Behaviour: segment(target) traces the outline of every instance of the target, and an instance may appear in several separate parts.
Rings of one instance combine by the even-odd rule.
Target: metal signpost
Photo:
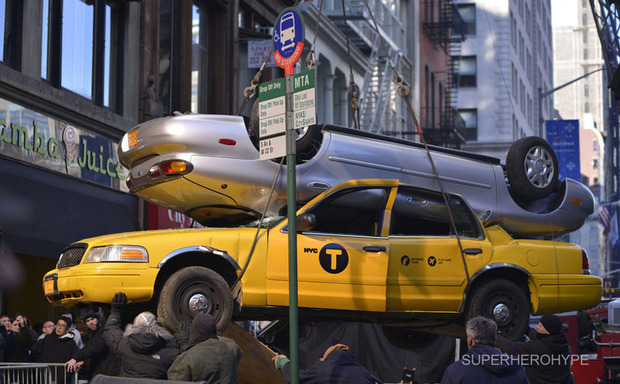
[[[294,66],[301,56],[304,45],[304,29],[302,15],[296,8],[285,8],[278,17],[275,24],[273,33],[274,59],[279,66],[284,69],[285,76],[284,83],[285,92],[284,97],[285,110],[284,114],[287,170],[287,193],[289,268],[289,318],[290,340],[290,384],[299,384],[298,329],[298,295],[297,270],[296,182],[296,157],[295,128],[304,127],[315,123],[314,110],[314,89],[310,89],[310,76],[314,87],[314,72],[307,73],[294,76]],[[266,139],[271,142],[261,143],[261,158],[263,158],[263,147],[269,153],[265,157],[270,156],[275,157],[271,153],[280,153],[278,136],[273,136],[269,139],[269,135],[276,135],[281,129],[281,95],[274,93],[273,97],[261,102],[260,125],[261,138],[264,130]],[[273,82],[272,89],[281,87],[281,79]],[[298,97],[294,98],[296,88],[299,93]],[[259,99],[261,96],[259,87]],[[265,114],[263,118],[263,106]]]

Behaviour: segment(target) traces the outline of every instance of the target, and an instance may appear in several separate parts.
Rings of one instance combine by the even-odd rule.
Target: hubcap
[[[201,294],[195,294],[190,297],[188,304],[189,310],[195,314],[203,313],[207,313],[209,305],[207,297]]]
[[[507,321],[510,315],[510,311],[508,307],[505,304],[501,303],[496,305],[493,309],[493,316],[495,321],[498,322],[503,322]]]
[[[527,177],[531,183],[533,185],[538,188],[544,188],[550,185],[553,179],[555,171],[551,153],[548,152],[545,148],[536,146],[532,148],[527,154],[524,163]]]

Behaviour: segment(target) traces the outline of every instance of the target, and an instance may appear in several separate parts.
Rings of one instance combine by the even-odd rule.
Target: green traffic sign
[[[259,100],[263,101],[283,96],[285,96],[285,83],[283,78],[279,79],[263,83],[259,85]]]
[[[296,92],[316,87],[315,86],[315,71],[311,69],[297,74],[293,76],[294,86],[293,92]]]

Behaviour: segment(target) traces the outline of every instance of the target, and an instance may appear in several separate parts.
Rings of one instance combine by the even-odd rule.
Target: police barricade
[[[13,363],[8,362],[4,363],[0,363],[0,384],[77,384],[78,380],[77,373],[71,373],[67,372],[63,363]]]

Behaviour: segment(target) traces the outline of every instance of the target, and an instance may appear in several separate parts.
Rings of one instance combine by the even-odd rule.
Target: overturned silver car
[[[123,138],[119,147],[119,159],[130,170],[127,182],[131,192],[150,202],[184,213],[204,225],[215,226],[236,226],[255,220],[266,208],[273,183],[275,188],[266,214],[276,214],[286,207],[286,173],[276,161],[260,161],[256,144],[242,117],[190,114],[153,119],[131,129]],[[514,142],[507,155],[506,166],[497,158],[430,145],[430,151],[445,191],[464,196],[486,225],[498,224],[514,236],[533,238],[556,236],[579,229],[594,209],[593,195],[586,186],[572,179],[558,180],[557,158],[547,142],[539,137],[527,137]],[[419,143],[331,125],[323,125],[309,130],[297,144],[304,160],[297,165],[297,202],[306,202],[328,188],[346,180],[368,178],[399,179],[406,183],[435,190],[439,190],[439,183],[433,172],[425,148]]]

